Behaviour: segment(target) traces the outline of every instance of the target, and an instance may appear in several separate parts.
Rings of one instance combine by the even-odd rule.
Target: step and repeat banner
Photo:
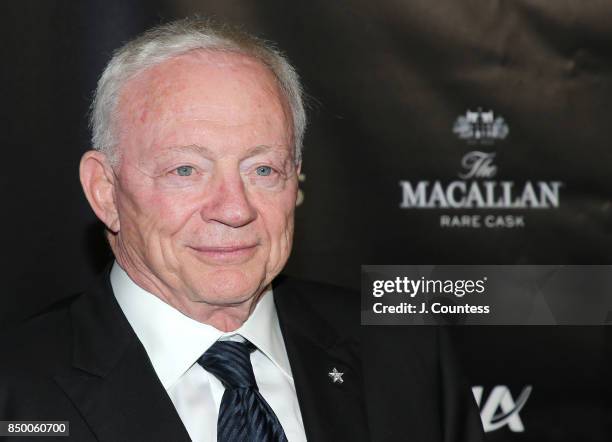
[[[116,47],[154,24],[194,14],[224,20],[277,43],[300,72],[307,94],[309,125],[306,136],[294,251],[286,273],[360,289],[364,281],[362,266],[420,266],[415,278],[445,271],[444,266],[524,266],[531,293],[529,312],[540,311],[537,322],[515,310],[511,322],[481,325],[450,325],[457,352],[471,384],[488,441],[603,441],[612,439],[612,349],[606,293],[599,289],[610,280],[605,266],[612,263],[612,1],[478,0],[203,1],[199,0],[108,1],[57,1],[10,2],[4,5],[4,66],[2,70],[3,220],[6,263],[1,274],[6,286],[0,305],[0,320],[6,328],[49,304],[84,288],[110,259],[102,232],[81,193],[77,173],[80,156],[89,146],[87,112],[98,75]],[[556,279],[552,275],[571,273],[574,266],[600,266],[588,284],[581,278]],[[598,320],[562,321],[583,307]],[[509,304],[522,290],[500,291]],[[558,291],[564,294],[562,303],[549,303]]]

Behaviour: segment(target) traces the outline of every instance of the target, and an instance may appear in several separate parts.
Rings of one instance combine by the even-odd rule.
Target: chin
[[[266,285],[263,273],[261,275],[240,269],[233,269],[222,269],[205,272],[205,278],[201,278],[193,287],[197,287],[195,295],[197,299],[208,303],[220,305],[237,304],[247,301],[260,292]]]

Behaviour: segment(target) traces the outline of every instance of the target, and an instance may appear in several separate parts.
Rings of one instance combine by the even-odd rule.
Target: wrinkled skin
[[[299,168],[294,159],[291,114],[272,73],[258,61],[239,54],[208,51],[191,51],[148,69],[129,81],[121,92],[119,104],[119,160],[112,168],[104,154],[88,151],[81,160],[81,181],[92,208],[107,227],[111,246],[118,262],[136,283],[190,317],[225,331],[235,330],[245,321],[262,293],[285,265],[291,250]]]

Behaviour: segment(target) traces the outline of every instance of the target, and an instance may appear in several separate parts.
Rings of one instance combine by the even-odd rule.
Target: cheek
[[[293,235],[294,223],[295,191],[292,198],[290,194],[282,200],[282,204],[277,200],[272,202],[266,206],[261,211],[269,238],[270,242],[269,261],[270,270],[283,266],[288,257],[291,248]]]
[[[121,230],[129,230],[129,234],[139,236],[143,242],[147,243],[151,241],[164,241],[167,237],[171,237],[181,230],[196,209],[183,198],[181,204],[177,204],[177,196],[155,190],[151,187],[140,186],[130,192],[125,192],[122,198],[118,198],[119,213],[121,214]]]

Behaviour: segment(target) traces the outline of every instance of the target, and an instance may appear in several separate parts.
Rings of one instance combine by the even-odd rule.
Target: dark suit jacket
[[[438,329],[426,327],[359,327],[359,298],[354,293],[333,287],[278,277],[274,284],[274,296],[293,374],[307,436],[310,441],[409,441],[421,442],[481,441],[480,423],[466,385],[460,381],[453,363],[447,360]],[[19,420],[70,421],[70,437],[46,437],[45,441],[162,442],[190,441],[189,437],[169,397],[157,377],[145,351],[113,296],[107,273],[87,292],[62,302],[0,339],[0,420]],[[328,374],[334,368],[344,373],[342,384],[332,382]],[[23,442],[26,438],[16,437],[8,440]]]

